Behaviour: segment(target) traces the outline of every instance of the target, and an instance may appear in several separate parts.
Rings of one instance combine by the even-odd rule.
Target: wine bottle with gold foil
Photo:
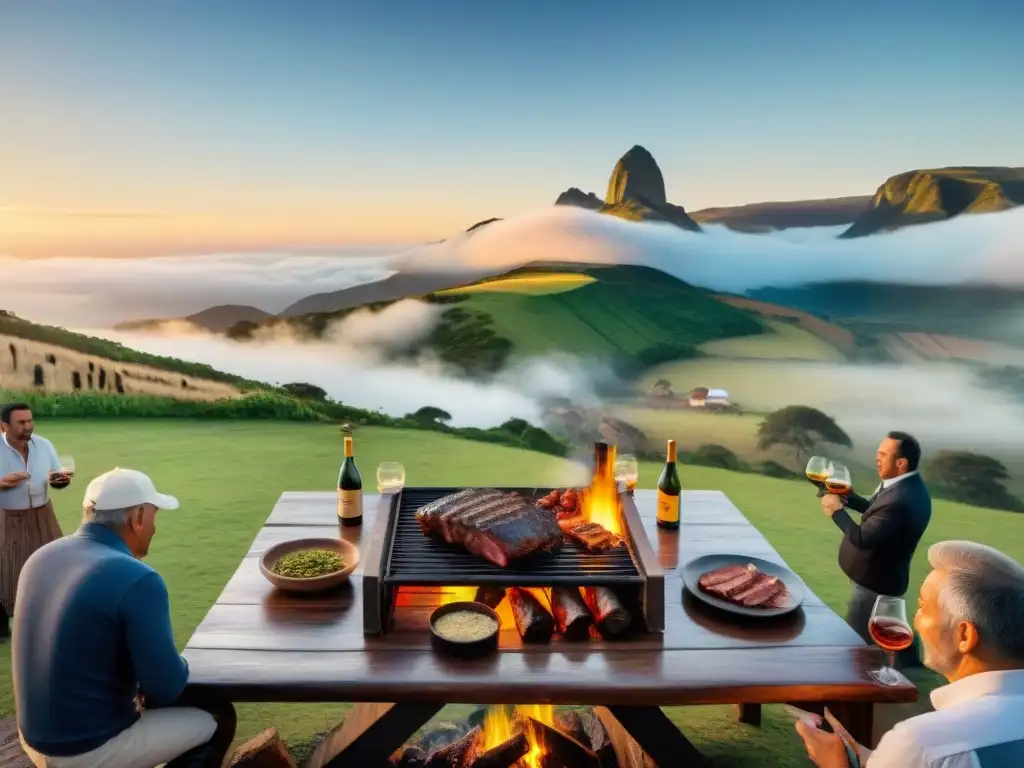
[[[664,469],[659,478],[657,486],[657,507],[656,522],[659,527],[671,530],[679,528],[680,520],[680,500],[682,488],[676,465],[676,444],[674,440],[669,440],[667,446],[667,457]]]
[[[347,434],[344,439],[344,445],[345,457],[339,473],[338,488],[338,513],[341,525],[346,526],[358,526],[362,524],[363,504],[363,498],[361,478],[355,464],[353,452],[353,438]]]

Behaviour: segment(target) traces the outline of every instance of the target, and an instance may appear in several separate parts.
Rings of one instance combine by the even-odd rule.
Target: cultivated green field
[[[526,272],[494,279],[486,279],[472,285],[436,292],[440,295],[463,295],[479,293],[507,293],[531,295],[547,295],[561,293],[575,289],[594,281],[594,277],[582,273],[560,272],[544,272],[530,273]]]
[[[752,315],[718,300],[705,291],[694,288],[666,274],[641,267],[600,267],[578,273],[592,280],[569,291],[539,295],[505,292],[473,292],[460,306],[484,312],[492,318],[494,331],[511,342],[515,352],[521,355],[533,355],[559,351],[585,357],[607,359],[622,355],[631,355],[660,344],[694,346],[711,340],[760,333],[763,327]]]
[[[698,348],[706,355],[717,357],[778,360],[804,360],[834,362],[844,361],[845,357],[840,351],[820,337],[794,323],[768,319],[765,323],[770,332],[759,336],[745,337],[717,340],[703,344]]]
[[[176,638],[182,647],[236,567],[282,491],[332,488],[342,447],[337,426],[281,422],[63,421],[44,420],[39,431],[76,458],[79,480],[69,491],[56,493],[58,514],[65,532],[75,530],[84,481],[116,464],[150,472],[159,486],[181,498],[181,510],[160,515],[158,535],[149,560],[164,575],[171,593]],[[824,600],[841,611],[848,587],[835,562],[839,537],[834,525],[822,515],[810,488],[804,484],[684,465],[680,473],[686,488],[722,489]],[[401,460],[406,466],[409,484],[468,484],[557,483],[568,466],[563,460],[525,451],[464,441],[435,433],[366,428],[355,434],[359,464],[371,484],[373,468],[383,459]],[[764,728],[755,729],[735,724],[729,707],[673,709],[669,713],[719,766],[807,766],[806,758],[788,722],[776,708],[766,708]],[[966,537],[991,544],[1019,559],[1024,559],[1024,516],[937,502],[931,527],[915,561],[914,588],[925,575],[924,548],[936,540]],[[273,723],[294,743],[337,722],[347,709],[346,705],[241,705],[239,736],[244,738]],[[9,663],[0,668],[0,715],[13,714]],[[641,486],[653,487],[659,469],[655,464],[641,467]],[[907,709],[891,708],[881,715],[885,719],[907,714]]]

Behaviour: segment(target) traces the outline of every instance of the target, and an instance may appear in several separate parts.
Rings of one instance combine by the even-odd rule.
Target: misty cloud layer
[[[68,326],[108,326],[125,320],[182,316],[219,304],[249,304],[274,313],[305,296],[384,279],[398,269],[481,272],[492,273],[536,260],[650,265],[707,288],[737,292],[768,286],[785,286],[821,280],[864,279],[930,284],[986,283],[1024,286],[1024,207],[997,214],[963,216],[944,222],[905,228],[892,233],[851,240],[836,239],[841,227],[794,229],[756,236],[709,225],[701,235],[667,225],[634,223],[580,209],[554,206],[515,218],[496,222],[471,233],[460,233],[444,242],[385,254],[381,249],[347,249],[331,254],[222,254],[130,260],[75,258],[32,260],[0,259],[5,288],[4,307],[32,320]]]

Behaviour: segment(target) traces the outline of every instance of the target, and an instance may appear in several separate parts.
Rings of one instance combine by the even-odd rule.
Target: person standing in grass
[[[935,710],[900,722],[882,737],[874,752],[856,743],[842,724],[825,714],[835,733],[829,733],[812,724],[798,721],[796,729],[817,768],[848,768],[850,762],[843,738],[848,742],[865,768],[1022,768],[1024,762],[1024,566],[986,545],[960,541],[948,541],[933,545],[927,555],[932,569],[921,587],[914,624],[922,640],[925,665],[950,681],[930,693]]]
[[[198,698],[185,690],[190,668],[178,652],[172,631],[168,591],[161,575],[143,562],[155,534],[158,509],[176,510],[178,499],[158,492],[150,478],[141,472],[116,468],[89,483],[83,503],[83,523],[76,533],[42,547],[25,562],[18,591],[12,641],[12,672],[18,727],[23,750],[38,768],[149,768],[166,763],[167,768],[220,768],[234,736],[236,719],[231,703]]]
[[[868,628],[873,607],[879,595],[903,597],[909,586],[911,562],[918,544],[930,522],[931,512],[930,494],[918,471],[922,450],[917,440],[907,433],[893,431],[882,440],[876,454],[876,467],[881,483],[869,499],[851,492],[846,498],[827,493],[821,500],[822,508],[844,534],[839,553],[839,565],[851,581],[852,591],[845,621],[868,643],[872,643]],[[901,668],[920,666],[919,642],[915,636],[914,644],[898,654],[897,663]],[[852,519],[845,506],[862,514],[859,524]]]
[[[70,475],[63,472],[53,443],[34,432],[33,414],[28,404],[19,402],[9,404],[0,409],[0,427],[3,433],[0,443],[0,604],[4,612],[0,619],[0,637],[9,636],[9,621],[14,611],[19,576],[24,563],[32,553],[45,544],[63,536],[48,494],[49,484],[65,488],[71,481]]]

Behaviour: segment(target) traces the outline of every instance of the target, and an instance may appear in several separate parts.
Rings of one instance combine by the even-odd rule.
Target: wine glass
[[[61,467],[61,472],[69,475],[73,475],[75,471],[75,461],[73,457],[69,455],[61,455],[57,457]]]
[[[382,462],[378,467],[376,473],[379,493],[396,493],[404,487],[405,479],[405,468],[400,462]]]
[[[638,463],[637,459],[634,455],[628,454],[623,454],[617,457],[615,464],[615,478],[617,482],[623,482],[628,493],[632,494],[637,485],[639,472]]]
[[[896,685],[902,682],[903,678],[895,669],[895,653],[910,647],[914,639],[913,631],[906,617],[905,599],[899,597],[879,596],[876,600],[869,620],[868,631],[875,643],[889,654],[889,666],[870,671],[872,676],[878,682],[884,685]]]
[[[819,488],[819,496],[824,495],[824,483],[830,473],[832,466],[832,462],[825,457],[819,456],[811,456],[805,468],[805,473],[809,481]]]
[[[843,497],[847,496],[852,490],[852,481],[850,473],[847,467],[842,464],[835,463],[831,465],[830,470],[824,484],[827,492]]]

